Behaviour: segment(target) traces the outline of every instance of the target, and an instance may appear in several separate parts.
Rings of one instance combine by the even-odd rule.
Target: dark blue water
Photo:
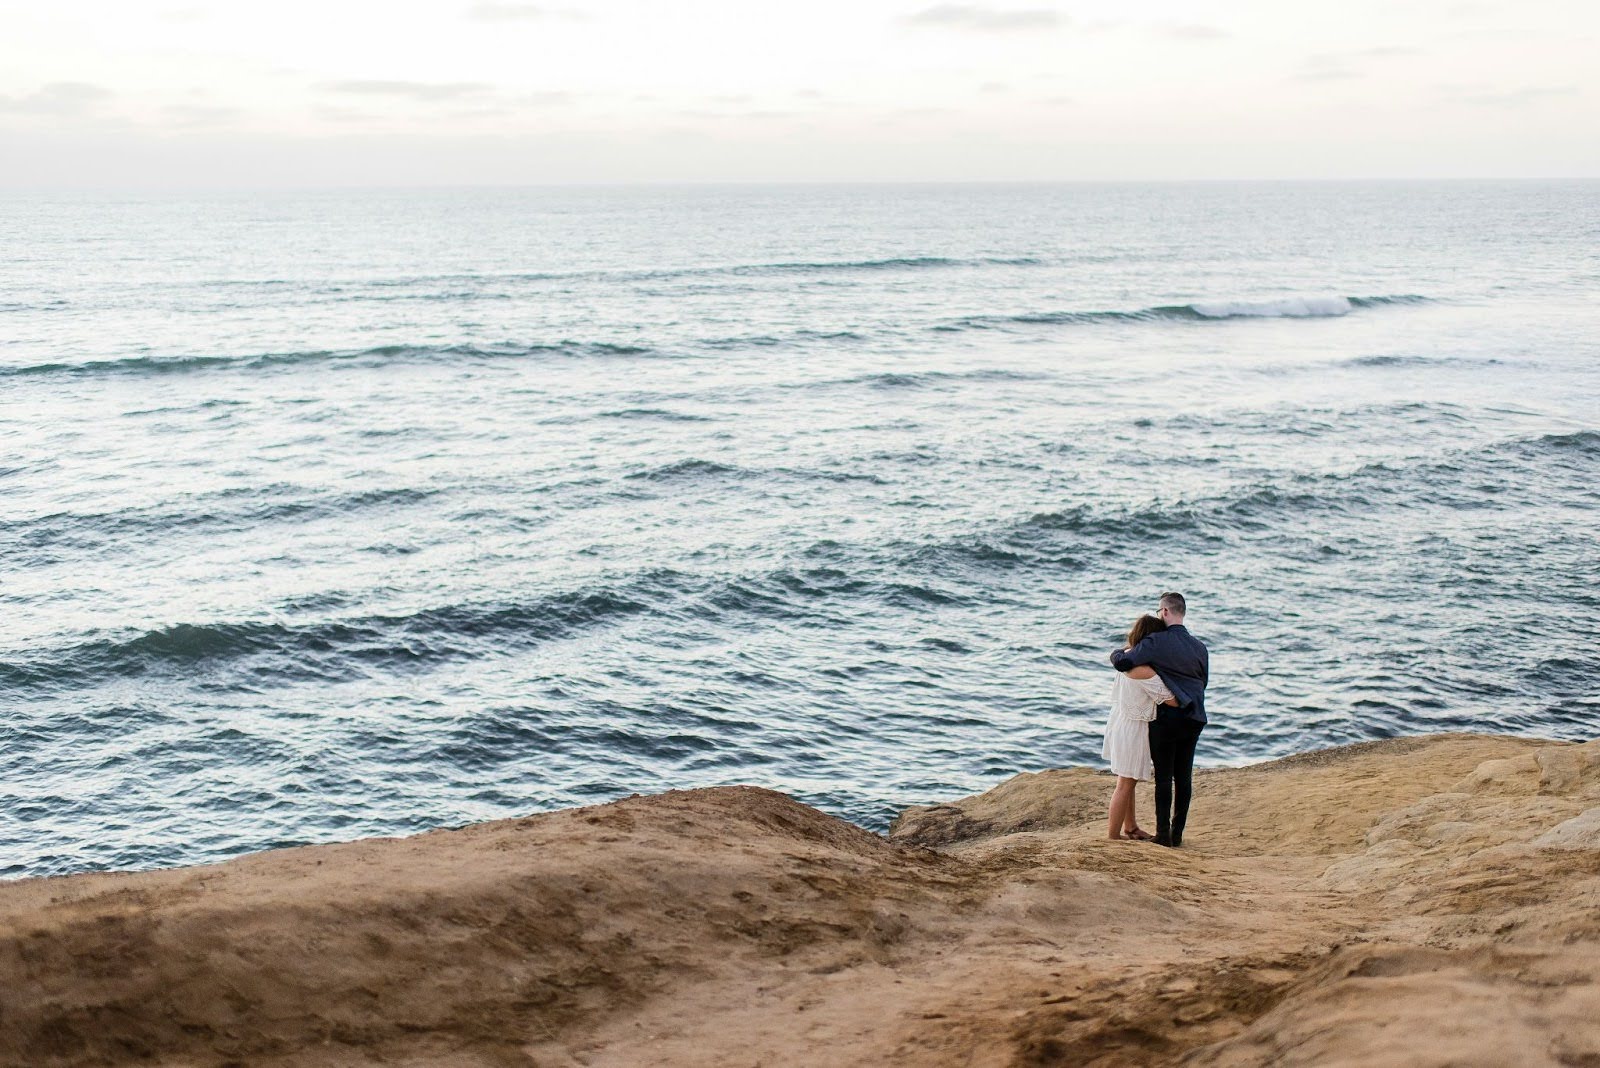
[[[899,807],[981,790],[1015,771],[1098,761],[1113,641],[1166,588],[1189,595],[1191,627],[1214,651],[1203,762],[1238,763],[1344,741],[1450,729],[1592,738],[1600,711],[1600,551],[1595,532],[1600,493],[1600,186],[1595,183],[1309,184],[634,189],[12,198],[0,203],[0,873],[10,876],[193,863],[272,846],[419,830],[689,785],[759,782],[880,830]]]

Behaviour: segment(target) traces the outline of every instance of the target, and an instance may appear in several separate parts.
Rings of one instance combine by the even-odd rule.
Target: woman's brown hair
[[[1157,616],[1146,614],[1140,616],[1134,623],[1127,636],[1127,647],[1131,649],[1139,644],[1145,637],[1168,629],[1168,625]]]

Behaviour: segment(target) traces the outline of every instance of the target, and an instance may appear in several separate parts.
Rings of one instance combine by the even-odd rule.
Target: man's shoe
[[[1170,845],[1174,848],[1181,848],[1182,838],[1181,832],[1170,835]]]
[[[1174,844],[1169,835],[1164,833],[1157,833],[1153,841],[1158,845],[1172,847]]]

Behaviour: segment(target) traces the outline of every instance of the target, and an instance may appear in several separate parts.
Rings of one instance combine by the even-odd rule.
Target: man
[[[1146,636],[1133,650],[1114,650],[1110,658],[1115,669],[1125,672],[1143,664],[1152,668],[1173,695],[1176,705],[1159,705],[1148,729],[1155,781],[1156,842],[1172,847],[1180,847],[1192,794],[1192,768],[1197,741],[1207,721],[1203,702],[1208,677],[1209,661],[1207,648],[1184,627],[1186,603],[1182,594],[1169,592],[1161,595],[1157,613],[1168,629]]]

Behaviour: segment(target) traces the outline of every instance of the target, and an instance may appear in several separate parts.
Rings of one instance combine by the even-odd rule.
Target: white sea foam
[[[1277,318],[1307,318],[1344,316],[1354,309],[1352,302],[1344,296],[1323,296],[1319,297],[1294,297],[1260,302],[1232,301],[1195,303],[1190,306],[1202,318],[1215,319],[1250,317]]]

